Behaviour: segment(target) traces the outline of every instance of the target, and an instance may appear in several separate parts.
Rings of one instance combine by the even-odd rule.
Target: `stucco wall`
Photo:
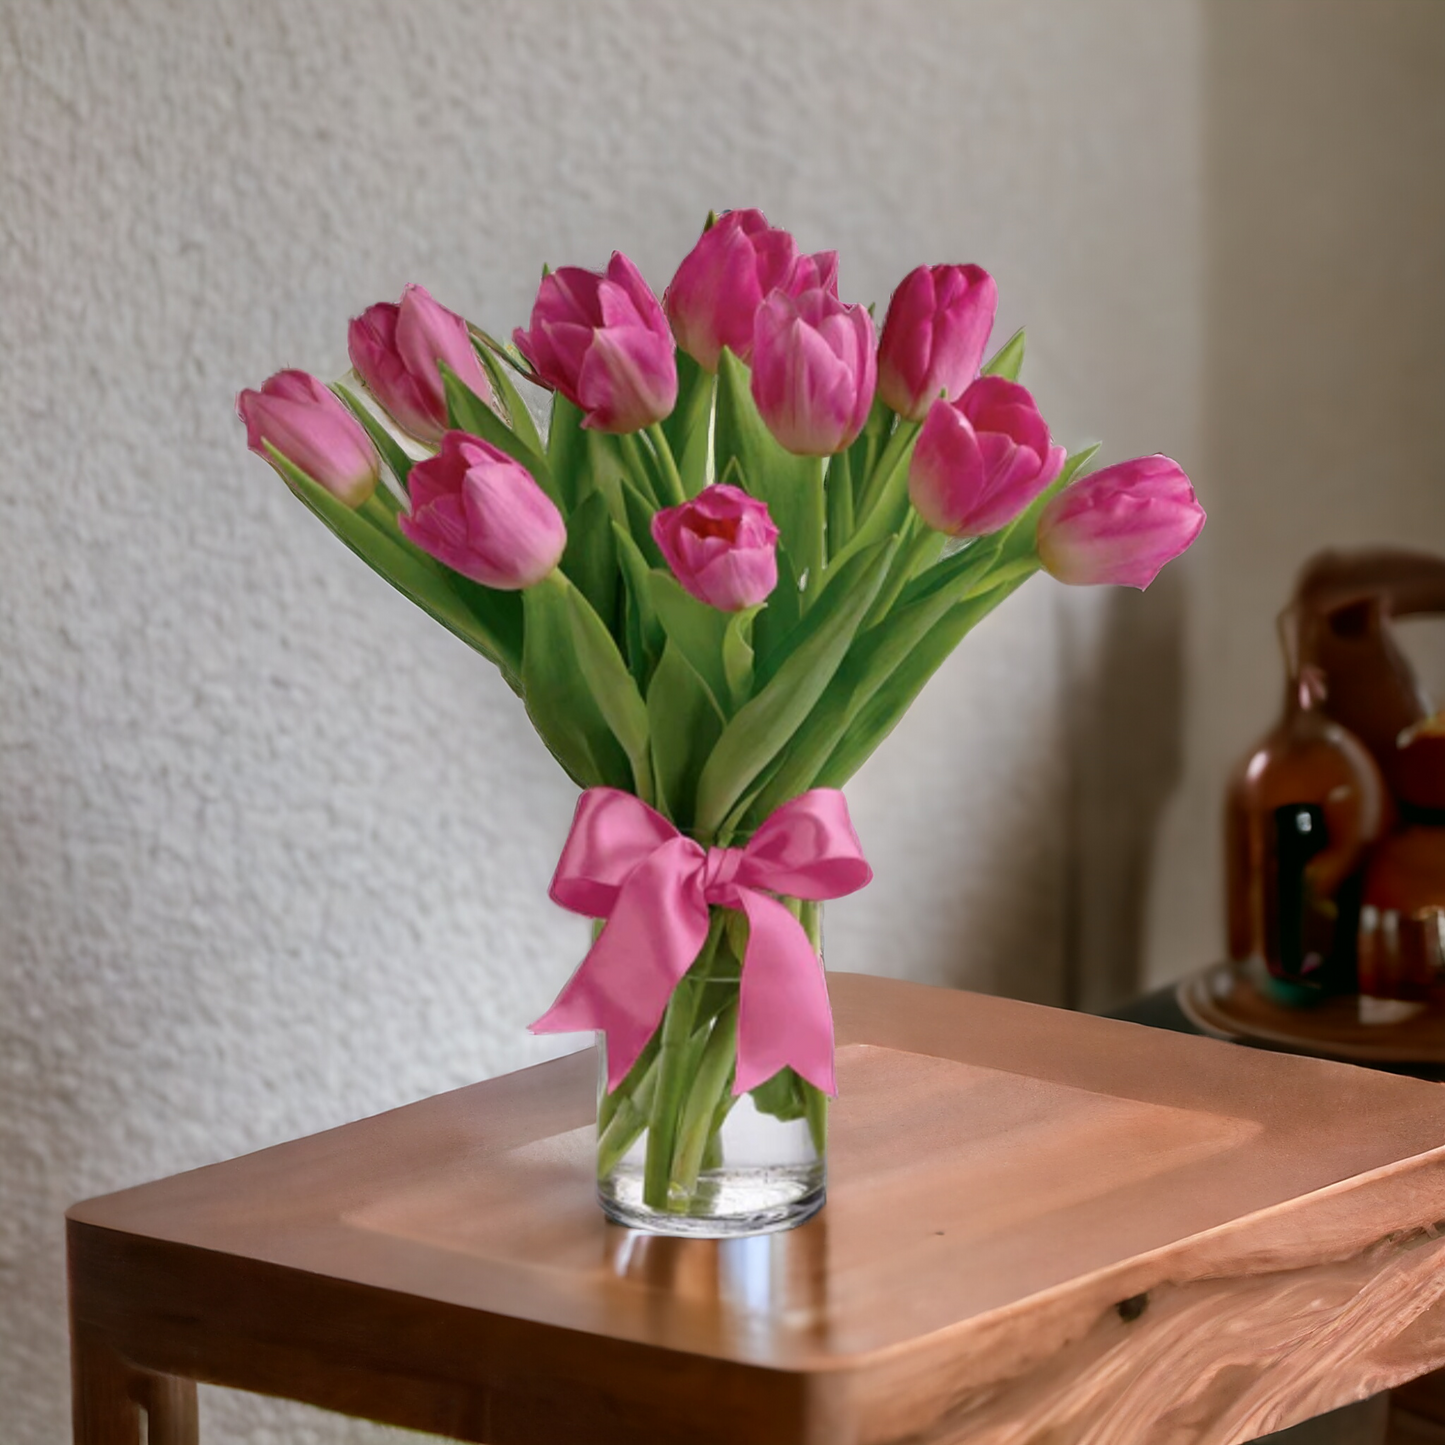
[[[1029,378],[1060,436],[1105,439],[1114,458],[1164,447],[1196,470],[1201,322],[1199,16],[1185,0],[945,5],[938,0],[735,1],[710,7],[649,0],[409,0],[20,3],[0,9],[0,1188],[0,1390],[7,1442],[53,1445],[67,1435],[60,1213],[72,1200],[316,1129],[539,1058],[546,1047],[524,1033],[578,958],[585,930],[543,896],[573,798],[500,682],[336,545],[244,449],[231,398],[282,364],[339,372],[346,317],[413,280],[498,331],[524,317],[541,261],[598,263],[620,246],[660,288],[710,207],[757,203],[810,247],[838,246],[847,297],[879,300],[916,260],[980,260],[1004,292],[1000,331],[1031,325]],[[1111,638],[1132,627],[1168,668],[1189,592],[1185,575],[1161,592],[1106,605],[1035,582],[971,641],[852,792],[876,884],[829,914],[831,962],[1057,1001],[1088,990],[1138,892],[1106,858],[1081,904],[1067,863],[1080,794],[1071,781]],[[372,1428],[206,1390],[207,1439],[255,1442],[377,1438]],[[1120,827],[1135,861],[1173,773],[1169,709],[1121,724],[1133,753],[1155,759]],[[1097,946],[1077,949],[1081,916]]]

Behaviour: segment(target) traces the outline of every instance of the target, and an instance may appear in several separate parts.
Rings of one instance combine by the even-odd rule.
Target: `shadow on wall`
[[[1097,595],[1093,618],[1076,606],[1065,629],[1066,648],[1079,672],[1069,690],[1077,714],[1066,731],[1074,789],[1069,914],[1066,924],[1066,1002],[1071,1006],[1098,1011],[1122,1001],[1138,991],[1154,843],[1162,812],[1183,774],[1184,627],[1189,578],[1184,568],[1167,567],[1145,594],[1118,588]]]

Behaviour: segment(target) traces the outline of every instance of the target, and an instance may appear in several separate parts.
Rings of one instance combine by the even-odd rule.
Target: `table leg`
[[[140,1395],[147,1414],[147,1445],[198,1445],[199,1435],[197,1391],[195,1381],[178,1377],[147,1374],[142,1377]]]
[[[120,1356],[107,1344],[77,1332],[72,1334],[71,1349],[72,1379],[72,1416],[74,1445],[140,1445],[140,1408],[134,1392],[135,1377]]]
[[[199,1445],[196,1383],[192,1380],[134,1370],[108,1343],[80,1336],[72,1339],[73,1445],[139,1445],[142,1439],[141,1412],[145,1411],[145,1445]]]

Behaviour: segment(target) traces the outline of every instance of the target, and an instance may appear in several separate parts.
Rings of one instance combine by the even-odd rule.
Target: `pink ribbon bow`
[[[549,1011],[531,1027],[535,1033],[599,1030],[607,1035],[608,1091],[622,1081],[657,1028],[673,990],[698,956],[709,932],[709,904],[743,910],[749,921],[749,934],[741,976],[734,1094],[745,1094],[787,1065],[829,1095],[834,1094],[833,1029],[823,969],[801,924],[772,893],[813,901],[843,896],[863,888],[872,878],[839,790],[815,789],[775,809],[744,848],[703,848],[632,794],[597,786],[582,795],[549,892],[555,902],[573,912],[608,921],[590,951]]]

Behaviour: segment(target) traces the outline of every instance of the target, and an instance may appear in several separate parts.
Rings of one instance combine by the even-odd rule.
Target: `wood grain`
[[[789,1234],[725,1242],[648,1238],[605,1223],[591,1195],[592,1055],[574,1056],[254,1155],[75,1207],[69,1223],[76,1337],[110,1345],[135,1369],[250,1388],[491,1445],[571,1441],[775,1445],[1131,1445],[1232,1445],[1445,1365],[1445,1091],[1432,1084],[999,1000],[859,977],[834,976],[842,1096],[835,1112],[829,1202],[818,1218]]]

